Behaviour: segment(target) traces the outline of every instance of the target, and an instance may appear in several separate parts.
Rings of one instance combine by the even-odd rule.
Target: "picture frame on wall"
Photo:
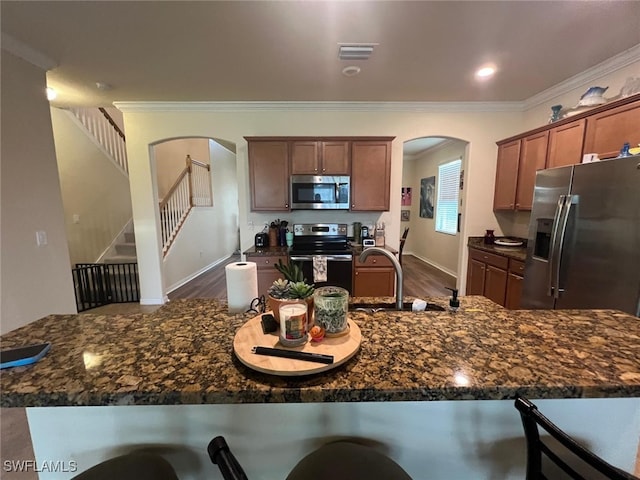
[[[412,188],[410,187],[402,187],[402,191],[401,204],[403,206],[411,206],[412,202]]]
[[[435,175],[430,177],[421,179],[420,204],[420,217],[425,218],[432,219],[434,216],[434,205],[435,183]]]
[[[410,210],[401,210],[401,221],[410,221]]]

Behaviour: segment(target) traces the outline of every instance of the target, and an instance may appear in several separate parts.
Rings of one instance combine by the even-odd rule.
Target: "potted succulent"
[[[313,284],[308,284],[299,265],[292,262],[285,264],[280,259],[274,267],[282,274],[283,278],[276,279],[268,290],[268,298],[267,302],[268,306],[273,312],[274,317],[279,321],[279,307],[283,304],[298,303],[305,301],[308,307],[308,323],[311,323],[311,315],[313,311],[313,294],[315,289]]]

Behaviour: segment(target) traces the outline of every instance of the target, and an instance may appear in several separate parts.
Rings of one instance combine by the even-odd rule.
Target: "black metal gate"
[[[78,312],[84,311],[101,306],[113,303],[120,303],[139,302],[140,294],[137,263],[79,263],[72,269],[76,302]]]

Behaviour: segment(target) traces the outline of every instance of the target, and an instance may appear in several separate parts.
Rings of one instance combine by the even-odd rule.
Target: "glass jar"
[[[337,334],[345,331],[348,325],[347,320],[347,316],[349,297],[349,292],[344,288],[332,286],[326,286],[315,289],[314,296],[314,310],[315,324],[325,329],[327,334]]]

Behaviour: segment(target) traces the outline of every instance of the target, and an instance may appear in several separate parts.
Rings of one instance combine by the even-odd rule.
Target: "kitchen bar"
[[[232,345],[234,334],[252,314],[227,315],[225,305],[215,300],[176,300],[148,315],[51,315],[1,337],[3,348],[48,340],[54,347],[40,363],[2,372],[2,407],[26,407],[37,458],[72,458],[89,467],[125,445],[153,444],[182,459],[197,456],[189,465],[180,465],[180,478],[209,478],[211,472],[202,456],[208,437],[223,433],[254,478],[279,477],[319,441],[336,436],[361,436],[388,444],[395,457],[416,478],[426,478],[427,466],[432,478],[490,478],[490,472],[499,466],[509,469],[504,478],[519,478],[524,460],[512,451],[523,447],[521,427],[511,399],[519,392],[535,400],[550,415],[575,428],[602,453],[623,468],[632,471],[640,428],[640,320],[617,311],[508,311],[482,297],[462,297],[460,312],[380,312],[375,314],[353,311],[348,315],[363,331],[359,354],[337,369],[309,377],[283,378],[252,371],[233,358]],[[447,298],[432,298],[427,301],[447,307]],[[66,478],[52,474],[40,478]]]

